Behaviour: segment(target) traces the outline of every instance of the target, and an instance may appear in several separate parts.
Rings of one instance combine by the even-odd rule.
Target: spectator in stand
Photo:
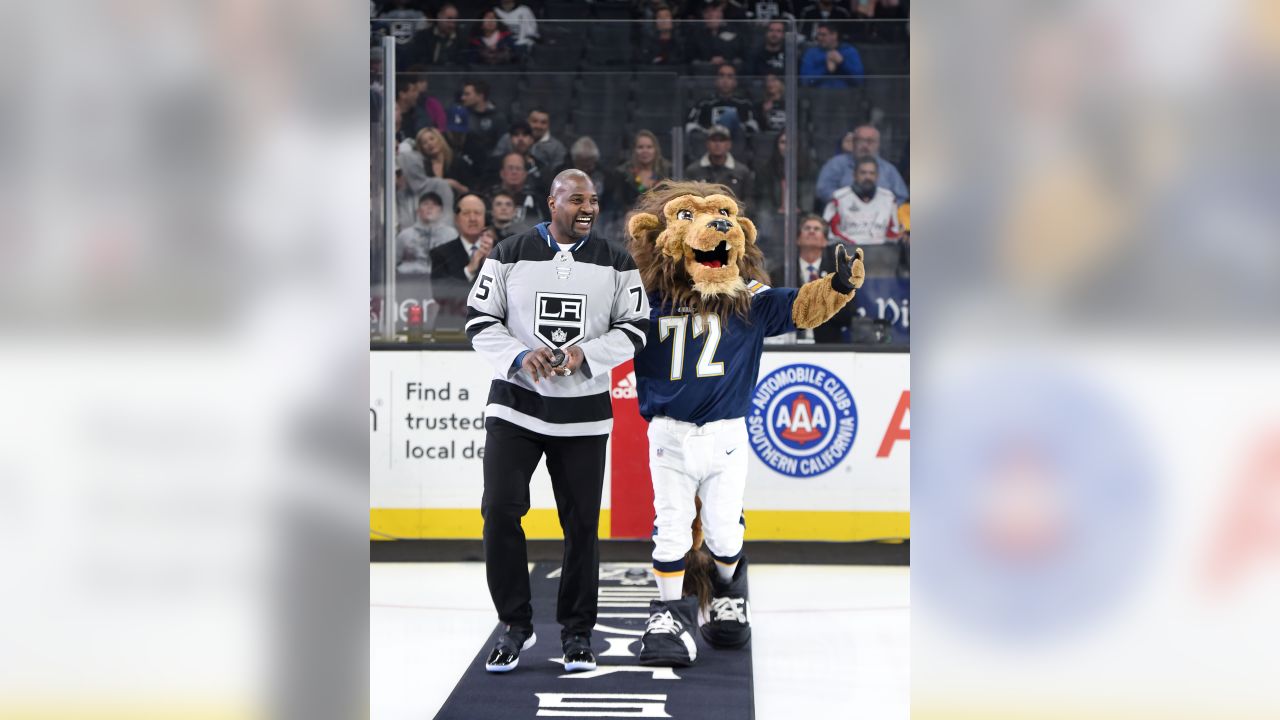
[[[430,251],[431,277],[436,283],[436,300],[442,301],[446,298],[465,301],[467,294],[476,278],[476,273],[493,248],[493,243],[484,239],[484,201],[474,194],[460,197],[455,215],[457,225],[458,237]],[[450,283],[438,281],[455,281]]]
[[[500,155],[495,152],[494,157],[499,159],[513,153],[521,155],[524,160],[527,179],[526,185],[534,195],[541,196],[549,192],[550,181],[555,173],[532,154],[532,149],[535,143],[530,124],[522,119],[514,122],[506,135],[508,150]],[[499,141],[499,148],[503,144]]]
[[[516,199],[508,192],[500,190],[492,194],[492,227],[495,232],[495,240],[498,241],[532,228],[535,223],[516,219]]]
[[[762,126],[763,130],[779,132],[786,128],[785,87],[780,77],[775,74],[767,74],[764,80],[764,91],[763,98],[756,114]]]
[[[806,85],[827,88],[843,88],[861,85],[864,71],[859,52],[849,44],[840,42],[838,32],[833,23],[822,22],[818,24],[817,35],[817,46],[807,49],[801,59],[799,74]]]
[[[829,227],[829,239],[856,245],[881,245],[898,239],[901,233],[898,222],[897,205],[892,192],[877,185],[877,163],[874,157],[863,157],[856,162],[854,179],[851,185],[837,189],[822,215]]]
[[[836,21],[849,20],[853,17],[847,8],[836,5],[833,0],[815,0],[801,11],[799,31],[802,37],[812,42],[818,42],[818,28],[820,23],[824,21]]]
[[[405,113],[405,122],[402,122],[401,129],[407,137],[415,137],[418,131],[426,127],[441,129],[446,128],[446,116],[443,106],[439,100],[429,94],[429,80],[426,67],[419,65],[410,66],[397,83],[409,83],[417,89],[416,97],[408,101],[402,112],[399,104],[400,98],[397,92],[397,111]]]
[[[516,0],[503,0],[493,9],[496,15],[514,35],[514,43],[523,55],[527,56],[529,51],[538,39],[537,21],[533,12],[527,5],[521,4],[517,5]]]
[[[655,134],[645,128],[637,131],[633,141],[630,157],[618,165],[617,170],[621,177],[624,188],[622,195],[623,204],[628,207],[642,194],[650,189],[659,181],[671,177],[671,165],[662,155],[661,147]]]
[[[419,199],[415,223],[398,234],[396,240],[398,257],[397,272],[401,274],[429,275],[432,270],[430,253],[433,249],[457,238],[459,233],[444,219],[442,198],[434,192],[427,192]]]
[[[471,64],[492,66],[513,64],[520,58],[513,34],[501,26],[493,9],[484,11],[469,41],[470,59]]]
[[[441,198],[442,213],[440,221],[453,225],[453,203],[455,196],[454,191],[445,179],[436,177],[426,177],[421,179],[418,192],[414,192],[407,178],[401,168],[396,167],[396,183],[397,233],[414,225],[417,221],[418,206],[422,195],[430,192]]]
[[[765,255],[769,267],[774,267],[782,261],[783,240],[784,232],[783,224],[787,208],[786,156],[788,135],[784,132],[778,134],[774,149],[758,176],[755,184],[759,195],[755,209],[758,230],[760,234],[757,241]],[[796,177],[808,176],[804,155],[799,153],[796,158]]]
[[[823,278],[836,271],[836,246],[827,242],[826,226],[818,216],[811,213],[800,219],[800,232],[796,232],[797,267],[796,282],[801,284]],[[812,337],[814,342],[845,342],[845,334],[854,315],[854,304],[849,302],[829,320],[808,332],[803,329],[795,334],[801,341]],[[772,272],[773,287],[786,287],[787,275],[781,266]]]
[[[879,155],[880,141],[880,132],[872,125],[860,125],[853,130],[852,151],[838,153],[827,161],[820,170],[815,190],[816,200],[824,207],[831,199],[833,194],[837,188],[851,185],[853,181],[855,158],[873,157],[878,163],[877,177],[879,186],[891,190],[897,203],[905,202],[909,196],[909,190],[897,168]]]
[[[783,132],[778,135],[774,151],[770,156],[763,172],[764,177],[759,202],[759,209],[782,214],[786,212],[786,187],[785,167],[787,143],[787,134]],[[803,154],[798,154],[796,160],[797,177],[808,176],[807,167]]]
[[[798,260],[796,277],[790,278],[786,285],[796,287],[834,272],[834,246],[829,243],[825,231],[826,225],[822,218],[815,214],[806,214],[801,220],[797,237]]]
[[[686,37],[684,57],[690,62],[698,62],[707,63],[719,67],[724,65],[741,66],[745,55],[744,37],[737,28],[724,22],[724,6],[717,4],[708,4],[702,8],[702,25],[691,30]]]
[[[752,102],[736,94],[737,85],[736,70],[732,65],[726,64],[718,68],[715,84],[716,95],[698,103],[691,109],[685,129],[691,140],[709,133],[709,129],[714,126],[720,126],[740,135],[744,132],[754,133],[759,130]]]
[[[750,169],[736,162],[730,151],[732,140],[728,129],[717,124],[711,128],[707,135],[706,144],[706,152],[701,159],[686,167],[685,174],[687,179],[723,184],[731,189],[737,199],[745,203],[752,197],[754,177]]]
[[[612,227],[624,209],[621,199],[625,196],[625,187],[626,183],[618,172],[600,164],[600,151],[596,142],[590,136],[582,136],[570,148],[571,163],[569,167],[582,171],[590,178],[599,199],[599,216],[597,220],[597,229],[612,240]]]
[[[651,25],[645,28],[640,42],[637,47],[634,57],[634,64],[641,66],[670,66],[683,64],[685,59],[683,44],[675,29],[672,10],[664,4],[657,8]]]
[[[410,188],[417,196],[428,191],[427,183],[428,178],[441,178],[458,195],[468,192],[471,179],[465,170],[455,161],[452,149],[438,130],[431,128],[424,128],[418,132],[414,143],[402,143],[398,155],[398,163],[404,174]]]
[[[423,118],[416,113],[414,107],[422,93],[425,83],[417,81],[407,76],[396,77],[394,105],[396,124],[396,134],[397,142],[402,142],[407,138],[414,137],[422,127]]]
[[[411,190],[402,170],[398,166],[395,171],[396,205],[396,234],[416,223],[417,211],[417,198]]]
[[[482,80],[468,80],[463,86],[460,98],[462,106],[458,119],[467,129],[462,137],[461,150],[464,155],[473,161],[472,172],[481,177],[487,170],[486,163],[491,149],[495,146],[503,132],[502,128],[510,126],[507,119],[489,99],[489,89],[487,83]],[[455,123],[451,120],[451,126]]]
[[[458,32],[457,22],[458,18],[458,10],[453,4],[448,3],[440,7],[430,37],[430,44],[425,63],[432,67],[464,64],[467,49],[465,42]]]
[[[527,113],[526,121],[531,130],[533,143],[528,153],[540,163],[543,169],[553,178],[556,173],[565,166],[567,159],[567,150],[563,143],[551,135],[550,130],[551,119],[548,111],[540,107],[535,107]],[[498,142],[495,155],[502,156],[513,150],[511,136],[507,133]]]
[[[502,158],[499,174],[500,183],[490,188],[486,196],[491,199],[499,192],[506,192],[512,197],[516,204],[514,222],[527,222],[530,226],[547,219],[544,212],[546,207],[545,194],[538,195],[538,189],[530,184],[526,168],[526,157],[513,151]]]
[[[550,133],[551,119],[549,111],[544,108],[536,106],[528,112],[527,120],[533,132],[534,144],[531,152],[553,175],[559,172],[567,164],[567,147]]]
[[[779,21],[772,21],[767,24],[762,46],[755,51],[747,65],[745,71],[747,75],[756,76],[762,76],[770,74],[781,76],[785,74],[785,41],[786,23]]]

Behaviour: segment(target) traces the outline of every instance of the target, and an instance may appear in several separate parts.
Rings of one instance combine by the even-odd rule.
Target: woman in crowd
[[[501,27],[496,12],[492,8],[485,11],[470,40],[471,62],[475,64],[492,65],[500,65],[513,63],[518,59],[515,39],[512,33]]]
[[[763,182],[759,183],[761,189],[760,208],[780,214],[785,214],[786,192],[785,159],[787,144],[787,136],[786,132],[780,132],[777,138],[774,151],[770,156],[763,173]],[[801,168],[797,167],[798,175],[802,177],[806,174]],[[802,159],[797,156],[797,166]]]
[[[617,169],[626,182],[623,201],[629,207],[637,197],[650,189],[659,181],[671,177],[671,165],[663,156],[659,142],[655,134],[645,128],[637,131],[632,144],[631,157],[620,164]]]
[[[455,195],[460,197],[469,191],[462,169],[454,158],[452,149],[438,130],[434,128],[424,128],[418,132],[414,144],[406,143],[401,146],[399,162],[411,189],[415,193],[424,192],[425,178],[442,178],[448,183]]]
[[[782,261],[784,229],[787,202],[786,153],[788,140],[787,133],[783,132],[778,134],[774,150],[770,155],[762,170],[757,176],[758,198],[754,217],[760,230],[758,241],[767,260],[771,274],[778,272]],[[796,156],[796,178],[808,177],[807,164],[802,153]],[[803,195],[797,198],[798,207],[805,207]]]

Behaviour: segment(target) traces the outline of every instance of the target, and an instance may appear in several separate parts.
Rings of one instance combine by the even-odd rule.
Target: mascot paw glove
[[[851,258],[844,245],[836,245],[835,257],[836,271],[832,280],[832,288],[842,294],[852,293],[863,285],[865,277],[865,269],[863,261],[863,250],[859,248],[855,249],[855,256]]]

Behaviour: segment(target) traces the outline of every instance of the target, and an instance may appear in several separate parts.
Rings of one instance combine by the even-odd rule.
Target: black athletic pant
[[[562,640],[570,634],[590,633],[596,622],[599,560],[598,525],[608,435],[557,437],[536,433],[497,418],[487,418],[484,463],[484,489],[481,508],[484,521],[483,538],[488,586],[501,622],[518,627],[532,628],[532,612],[526,541],[520,520],[530,509],[530,478],[545,453],[565,541],[556,617],[562,628]]]

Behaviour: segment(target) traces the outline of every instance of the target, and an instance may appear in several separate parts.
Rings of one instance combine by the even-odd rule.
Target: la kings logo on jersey
[[[585,333],[585,321],[587,296],[579,294],[539,292],[535,296],[536,310],[534,334],[552,349],[569,347],[581,341]]]

